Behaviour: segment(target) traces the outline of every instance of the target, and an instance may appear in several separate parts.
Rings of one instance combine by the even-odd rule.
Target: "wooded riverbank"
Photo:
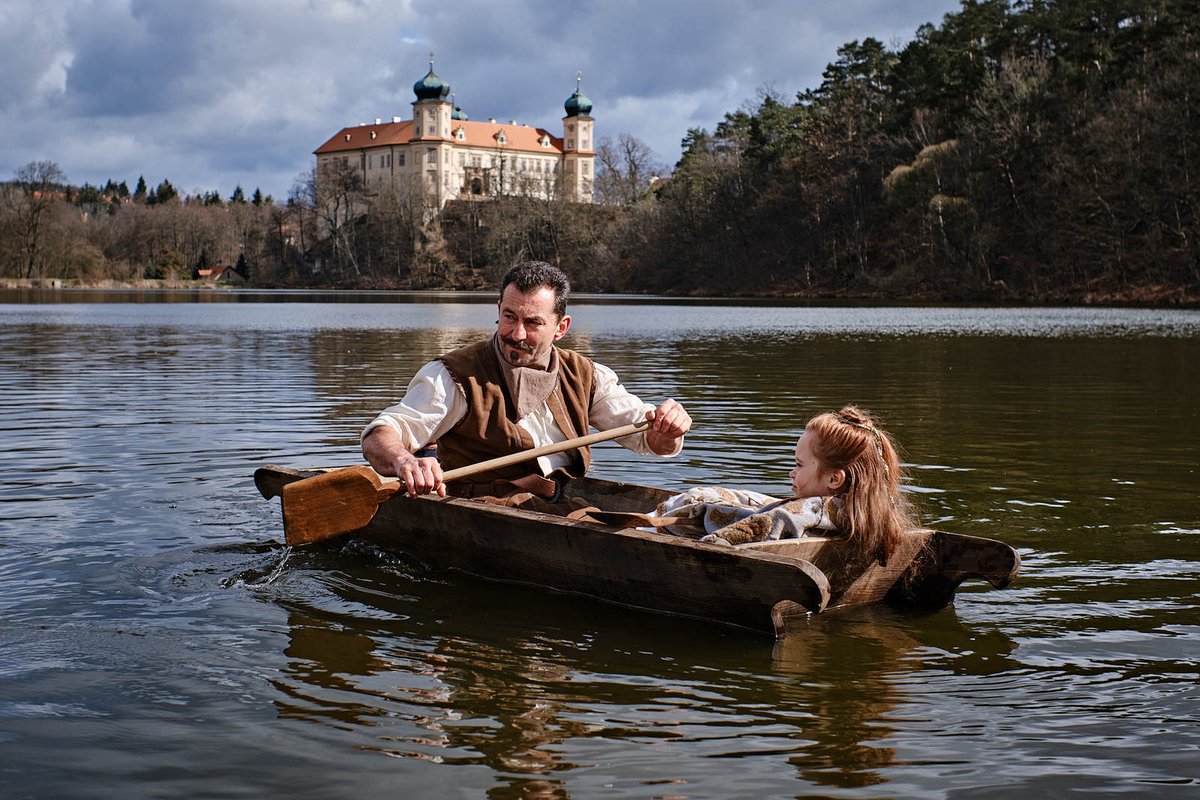
[[[286,204],[262,197],[180,196],[167,181],[154,188],[71,187],[52,162],[31,164],[0,189],[0,278],[96,285],[106,282],[185,281],[221,266],[234,268],[249,287],[361,289],[486,289],[515,260],[542,259],[563,265],[581,291],[698,296],[771,296],[892,302],[943,302],[1196,305],[1200,302],[1200,188],[1192,178],[1200,145],[1195,86],[1200,85],[1200,7],[1182,0],[1051,1],[1032,4],[985,0],[919,29],[911,42],[896,51],[871,38],[843,45],[819,87],[790,95],[771,89],[709,130],[689,130],[674,171],[659,180],[632,136],[599,143],[596,205],[514,196],[433,208],[418,186],[369,193],[354,169],[318,184],[313,174],[301,175]]]

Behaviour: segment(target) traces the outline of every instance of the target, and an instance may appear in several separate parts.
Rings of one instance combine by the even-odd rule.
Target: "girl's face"
[[[841,470],[827,470],[813,452],[818,441],[816,433],[806,431],[799,439],[795,452],[796,467],[789,473],[792,483],[792,492],[794,497],[804,497],[821,496],[833,494],[836,488],[841,485]]]

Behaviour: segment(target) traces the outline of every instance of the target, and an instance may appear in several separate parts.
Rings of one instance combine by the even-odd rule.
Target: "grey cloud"
[[[216,189],[227,195],[237,183],[284,197],[296,176],[312,164],[311,152],[342,126],[411,113],[412,83],[425,74],[430,49],[436,54],[436,69],[472,119],[513,119],[557,131],[563,103],[575,88],[575,70],[583,71],[583,91],[593,100],[600,137],[627,132],[647,142],[667,164],[678,160],[680,142],[689,127],[712,127],[768,85],[786,97],[816,85],[838,46],[852,39],[910,37],[917,26],[956,8],[955,0],[808,2],[768,0],[742,6],[710,0],[568,4],[560,0],[361,2],[338,0],[195,0],[189,3],[152,0],[6,0],[0,14],[0,66],[7,78],[0,88],[0,126],[10,135],[0,142],[0,170],[8,173],[36,157],[57,161],[75,182],[158,176],[186,189]]]
[[[5,78],[0,82],[0,110],[9,111],[17,108],[37,105],[54,89],[46,83],[53,82],[52,72],[62,53],[64,41],[59,18],[49,10],[43,10],[33,6],[5,5],[0,10],[0,63]]]

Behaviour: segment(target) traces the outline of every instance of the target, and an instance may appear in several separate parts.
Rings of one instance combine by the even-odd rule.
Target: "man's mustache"
[[[530,353],[534,351],[535,347],[527,342],[518,342],[512,338],[501,336],[501,341],[508,347]]]

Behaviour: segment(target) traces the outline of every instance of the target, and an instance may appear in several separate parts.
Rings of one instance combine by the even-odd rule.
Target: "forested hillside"
[[[963,298],[1168,298],[1200,287],[1200,205],[1194,173],[1200,151],[1198,3],[1167,0],[1033,0],[1021,2],[967,2],[938,27],[927,25],[898,53],[871,39],[843,46],[820,86],[790,99],[767,95],[754,110],[731,113],[712,131],[692,130],[673,179],[659,192],[658,201],[637,223],[639,245],[629,249],[644,288],[659,291],[819,292]]]

